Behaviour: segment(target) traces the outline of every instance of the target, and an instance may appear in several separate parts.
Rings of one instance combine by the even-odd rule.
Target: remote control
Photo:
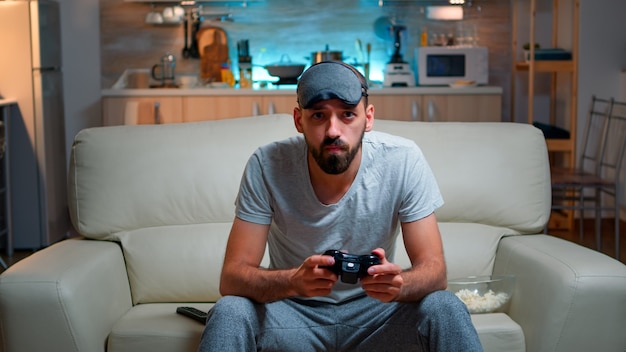
[[[199,322],[203,324],[206,324],[207,316],[207,312],[202,311],[193,307],[178,307],[176,310],[177,313],[186,316]]]

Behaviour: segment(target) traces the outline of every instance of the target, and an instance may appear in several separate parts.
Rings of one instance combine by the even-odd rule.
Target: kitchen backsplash
[[[478,35],[478,45],[489,47],[490,85],[502,86],[505,90],[503,97],[504,106],[508,105],[508,88],[510,84],[511,8],[509,0],[474,0],[471,6],[464,6],[464,21],[435,21],[426,19],[423,5],[407,1],[384,1],[384,7],[378,7],[378,0],[310,0],[296,3],[291,0],[263,0],[249,3],[246,8],[232,2],[229,8],[204,6],[204,11],[231,12],[233,21],[205,21],[203,25],[222,27],[228,35],[230,56],[236,69],[238,39],[248,39],[254,66],[253,79],[265,79],[269,77],[262,66],[278,62],[283,54],[287,54],[293,62],[310,64],[312,52],[325,50],[327,44],[332,51],[342,51],[346,62],[353,63],[357,58],[355,39],[360,39],[364,46],[370,42],[372,46],[370,79],[382,79],[382,71],[391,56],[392,43],[376,36],[373,25],[380,17],[385,16],[407,27],[404,59],[413,64],[414,48],[419,46],[422,29],[427,28],[430,40],[433,33],[456,33],[458,29],[475,27]],[[163,5],[152,8],[149,4],[125,2],[121,0],[101,0],[101,54],[103,87],[109,87],[126,68],[148,68],[157,63],[166,52],[174,53],[177,59],[176,73],[199,73],[200,59],[183,59],[181,54],[184,46],[184,30],[182,25],[173,26],[163,25],[159,26],[144,24],[146,14],[152,10],[162,11]]]

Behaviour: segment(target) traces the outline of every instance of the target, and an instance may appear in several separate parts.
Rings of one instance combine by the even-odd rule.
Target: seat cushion
[[[516,231],[506,228],[473,223],[453,223],[441,222],[439,226],[442,238],[447,268],[447,275],[449,279],[471,276],[491,275],[492,273],[496,252],[500,239],[504,236],[514,235],[518,234]],[[400,235],[397,240],[396,247],[395,262],[404,268],[410,267],[410,262],[405,249]]]
[[[191,306],[207,312],[213,304],[201,303],[188,303],[184,304],[168,303],[159,303],[157,304],[140,304],[135,306],[121,319],[114,326],[108,339],[108,352],[125,352],[196,351],[199,343],[204,326],[200,323],[176,313],[176,307],[181,306]],[[495,351],[520,352],[525,351],[524,335],[520,326],[504,313],[472,315],[472,320],[477,330],[485,352]]]
[[[215,302],[219,297],[219,282],[224,252],[231,224],[227,223],[202,224],[154,227],[118,233],[127,266],[133,301],[133,304],[165,302]]]
[[[191,306],[207,312],[213,304],[190,303],[186,304],[174,303],[161,303],[159,304],[140,304],[135,306],[115,324],[108,338],[107,352],[168,352],[175,351],[182,352],[186,351],[193,352],[197,350],[204,327],[201,323],[176,313],[176,308],[180,306]]]
[[[153,227],[121,232],[116,234],[121,243],[127,267],[132,294],[133,304],[168,302],[214,302],[220,298],[219,288],[220,276],[227,241],[232,222],[215,223],[180,225]],[[267,267],[269,261],[267,255],[260,265]]]
[[[473,323],[477,330],[480,340],[485,352],[499,352],[503,351],[512,352],[525,352],[525,338],[521,327],[507,315],[503,313],[493,313],[491,314],[475,314],[471,316]]]

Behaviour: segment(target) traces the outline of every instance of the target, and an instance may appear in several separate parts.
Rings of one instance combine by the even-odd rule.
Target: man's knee
[[[218,300],[218,301],[211,309],[209,313],[209,320],[215,316],[226,318],[230,320],[248,319],[256,315],[254,302],[247,298],[238,296],[224,296]]]
[[[420,310],[427,316],[435,316],[455,318],[460,314],[464,315],[468,314],[465,304],[451,292],[447,291],[435,291],[423,298],[420,304]]]

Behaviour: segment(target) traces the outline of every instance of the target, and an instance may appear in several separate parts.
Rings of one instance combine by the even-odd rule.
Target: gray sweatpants
[[[438,290],[416,303],[384,303],[365,296],[338,304],[304,300],[290,299],[264,304],[255,303],[247,298],[226,295],[211,309],[199,348],[200,352],[219,351],[298,351],[425,351],[483,351],[465,305],[453,293]]]

